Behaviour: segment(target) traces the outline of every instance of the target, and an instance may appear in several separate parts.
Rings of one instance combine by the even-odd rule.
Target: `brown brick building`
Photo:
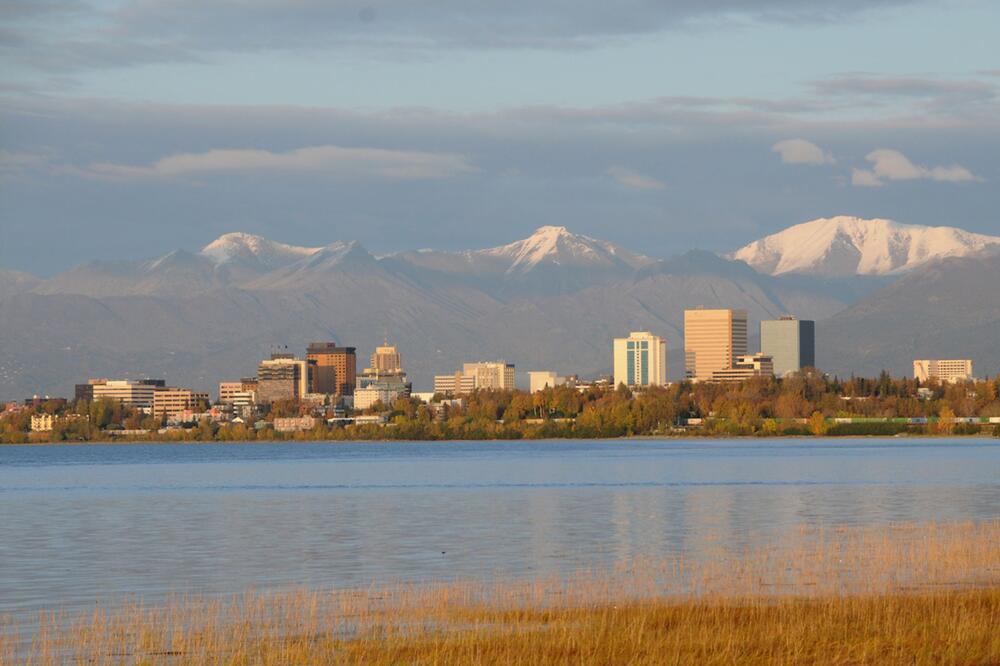
[[[338,347],[334,342],[315,342],[308,345],[307,352],[307,359],[313,366],[313,373],[312,392],[344,396],[353,395],[356,381],[357,366],[356,361],[356,349],[352,347]]]

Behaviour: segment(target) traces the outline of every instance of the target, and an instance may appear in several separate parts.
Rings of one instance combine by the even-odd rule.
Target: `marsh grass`
[[[43,615],[32,637],[20,637],[9,624],[0,642],[0,662],[40,664],[325,664],[348,663],[381,664],[553,663],[636,664],[792,663],[813,664],[997,664],[1000,656],[1000,521],[983,523],[904,525],[876,529],[800,530],[782,546],[735,553],[719,550],[696,562],[680,559],[638,560],[605,572],[582,571],[570,576],[524,581],[462,581],[433,585],[394,584],[364,589],[259,594],[251,592],[229,599],[178,598],[162,606],[127,605],[77,616]]]

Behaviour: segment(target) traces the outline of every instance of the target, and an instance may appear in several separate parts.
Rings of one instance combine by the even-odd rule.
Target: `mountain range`
[[[397,344],[417,389],[429,388],[433,374],[449,372],[470,359],[505,358],[523,370],[548,369],[588,376],[610,371],[610,338],[638,329],[666,336],[671,377],[682,374],[683,309],[697,306],[746,308],[752,322],[787,314],[817,320],[818,366],[836,374],[909,373],[912,357],[972,357],[979,375],[1000,369],[1000,238],[945,227],[928,228],[882,220],[836,217],[799,224],[723,256],[696,250],[664,261],[555,226],[542,227],[528,238],[493,248],[455,252],[418,250],[377,257],[353,240],[320,247],[297,247],[245,233],[227,233],[196,252],[177,250],[147,261],[89,262],[47,279],[0,269],[0,397],[11,398],[38,393],[71,394],[72,384],[93,376],[163,376],[171,383],[212,390],[217,381],[254,374],[257,362],[278,345],[301,351],[312,340],[332,340],[359,348],[359,364],[386,334]]]

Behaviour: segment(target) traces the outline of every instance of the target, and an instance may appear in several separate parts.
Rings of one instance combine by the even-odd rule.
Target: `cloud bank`
[[[166,156],[147,166],[138,166],[114,163],[94,163],[82,170],[86,174],[103,178],[127,180],[131,179],[169,177],[195,174],[257,172],[261,171],[282,172],[311,172],[322,175],[341,178],[379,178],[399,180],[417,180],[442,179],[478,171],[464,156],[458,154],[348,147],[324,145],[279,152],[249,149],[216,149],[198,153],[185,153]]]

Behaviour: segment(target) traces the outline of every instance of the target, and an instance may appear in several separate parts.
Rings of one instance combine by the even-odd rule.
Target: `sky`
[[[417,248],[462,249],[502,245],[550,223],[663,258],[695,248],[724,252],[798,222],[841,214],[888,218],[905,223],[954,226],[1000,236],[1000,40],[1000,4],[992,0],[620,0],[527,1],[409,0],[3,0],[0,14],[0,267],[48,276],[87,261],[148,259],[178,248],[196,250],[223,233],[242,230],[285,242],[312,246],[357,239],[376,254]]]

